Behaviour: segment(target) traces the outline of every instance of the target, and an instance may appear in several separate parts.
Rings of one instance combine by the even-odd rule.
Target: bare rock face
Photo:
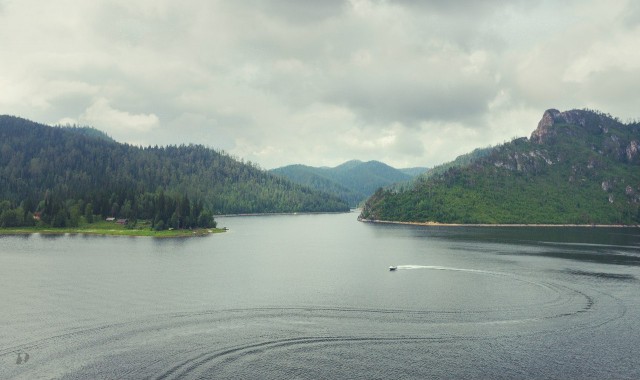
[[[536,130],[534,130],[530,138],[531,141],[535,143],[543,143],[550,132],[550,128],[555,124],[556,120],[561,114],[561,112],[555,109],[549,109],[544,112],[542,119],[539,122]]]
[[[625,150],[626,152],[626,156],[629,162],[633,161],[634,159],[635,158],[639,155],[640,145],[638,141],[632,140],[629,145]]]

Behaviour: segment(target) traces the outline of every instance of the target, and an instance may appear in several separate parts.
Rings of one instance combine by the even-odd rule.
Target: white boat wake
[[[424,269],[435,270],[454,271],[478,273],[497,275],[504,275],[503,273],[474,269],[456,268],[452,267],[436,266],[414,265],[396,265],[397,270],[407,270]]]

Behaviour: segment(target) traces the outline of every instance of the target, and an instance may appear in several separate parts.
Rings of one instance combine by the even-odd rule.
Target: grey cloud
[[[253,7],[257,8],[262,12],[294,24],[305,24],[324,21],[328,18],[334,17],[342,13],[344,7],[349,3],[345,0],[332,0],[314,1],[310,2],[293,0],[272,0],[268,1],[256,0],[248,3]]]
[[[161,0],[79,2],[75,4],[42,5],[34,0],[11,2],[0,0],[0,44],[3,48],[0,64],[0,87],[0,110],[45,122],[93,117],[97,123],[120,119],[135,130],[118,129],[118,140],[144,144],[202,143],[272,167],[304,159],[307,164],[339,164],[334,160],[354,158],[375,159],[378,153],[388,160],[413,166],[438,164],[460,150],[503,141],[522,131],[533,129],[545,108],[596,107],[621,117],[637,117],[639,66],[635,52],[640,8],[631,1],[623,11],[599,2],[532,3],[503,1],[338,0],[307,2],[284,0],[229,2],[194,1],[179,3]],[[36,14],[33,7],[42,7],[47,10]],[[601,48],[609,49],[604,60]]]
[[[623,14],[622,18],[622,22],[627,28],[632,29],[638,27],[640,24],[640,2],[636,1],[631,1],[626,4],[626,8],[622,14]]]
[[[445,83],[440,83],[436,80],[426,83],[418,83],[396,82],[392,72],[389,77],[379,82],[375,79],[358,81],[349,78],[335,88],[333,92],[329,94],[329,99],[338,103],[342,103],[354,108],[363,119],[369,122],[378,123],[401,122],[410,125],[415,125],[421,121],[434,120],[459,120],[475,116],[485,111],[488,103],[493,97],[496,91],[490,84],[478,82],[460,83],[455,82]]]
[[[581,98],[578,103],[591,107],[599,109],[600,111],[609,113],[623,120],[640,118],[637,106],[640,99],[638,95],[638,88],[640,88],[640,69],[609,69],[591,74],[588,81],[579,85],[581,94],[589,94]]]
[[[499,0],[477,1],[470,0],[464,1],[436,0],[391,0],[395,3],[420,9],[435,11],[445,14],[453,14],[457,15],[462,14],[468,15],[471,17],[481,15],[488,12],[492,12],[497,8],[514,5],[522,1]]]
[[[89,31],[93,40],[102,44],[109,49],[122,51],[130,48],[145,49],[152,49],[159,52],[164,51],[168,53],[183,46],[189,46],[191,29],[198,16],[199,4],[192,8],[186,7],[179,3],[165,2],[156,2],[131,2],[122,3],[112,2],[103,2],[97,3],[90,18],[92,25]]]

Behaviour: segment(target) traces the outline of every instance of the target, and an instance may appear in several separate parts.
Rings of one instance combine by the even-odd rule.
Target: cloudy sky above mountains
[[[593,108],[627,120],[640,118],[640,1],[516,1],[320,0],[173,1],[163,0],[66,1],[0,0],[0,114],[11,114],[47,124],[76,124],[94,126],[122,142],[142,145],[196,143],[223,150],[268,169],[292,163],[333,166],[350,159],[380,160],[398,167],[437,165],[472,150],[530,134],[546,109]]]

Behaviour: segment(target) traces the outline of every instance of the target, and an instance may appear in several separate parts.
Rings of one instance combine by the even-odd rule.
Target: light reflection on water
[[[432,227],[362,224],[350,214],[218,218],[219,225],[229,227],[228,233],[201,238],[179,239],[124,238],[74,235],[0,236],[0,378],[274,378],[423,378],[428,377],[535,378],[639,378],[636,360],[640,355],[640,334],[629,334],[637,329],[640,233],[635,229],[510,228]],[[388,272],[389,265],[399,265],[396,272]]]

